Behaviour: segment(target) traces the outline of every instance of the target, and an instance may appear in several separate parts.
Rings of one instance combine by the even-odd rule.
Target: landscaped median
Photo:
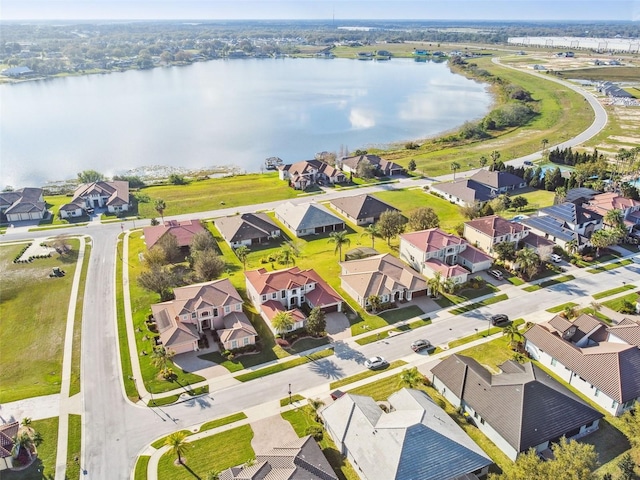
[[[637,288],[635,285],[629,285],[625,284],[623,286],[597,293],[591,295],[596,300],[615,295],[619,293]]]
[[[524,291],[531,292],[544,288],[558,284],[570,281],[576,278],[572,275],[566,275],[558,277],[554,278],[555,279],[546,280],[536,285],[532,285],[523,288]]]
[[[333,390],[343,386],[349,384],[371,377],[376,375],[382,372],[383,370],[367,370],[355,375],[343,378],[330,384],[330,390]],[[403,366],[407,364],[407,362],[400,360],[398,360],[391,363],[385,370],[391,370]]]
[[[589,269],[586,271],[589,273],[595,274],[629,265],[629,264],[634,263],[629,259],[625,259],[604,265],[601,265],[595,268]]]
[[[449,311],[450,314],[459,315],[479,308],[497,303],[508,299],[508,294],[501,294],[481,301],[472,303],[468,305],[456,308]]]

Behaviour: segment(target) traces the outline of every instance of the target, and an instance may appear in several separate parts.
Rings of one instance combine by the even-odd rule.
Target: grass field
[[[84,303],[84,298],[85,288],[79,288],[77,295],[75,317],[74,321],[73,342],[71,373],[69,396],[72,396],[80,392],[81,386],[81,350],[82,328],[82,314]],[[81,286],[85,285],[91,250],[91,245],[85,245],[85,250],[80,282]]]
[[[68,445],[67,456],[66,479],[73,480],[78,480],[81,475],[81,467],[79,461],[81,457],[81,415],[69,415]]]
[[[1,476],[2,480],[38,480],[53,479],[55,475],[58,432],[58,417],[53,417],[48,419],[34,420],[30,425],[35,431],[40,433],[43,440],[38,449],[38,457],[30,467],[24,470],[17,472],[3,470]]]
[[[50,258],[39,259],[27,264],[13,264],[12,260],[22,249],[21,245],[4,246],[0,248],[0,269],[3,273],[3,286],[0,292],[0,315],[2,322],[0,333],[0,368],[3,373],[0,383],[0,404],[26,398],[60,392],[63,347],[70,293],[78,255],[79,241],[71,238],[68,243],[73,249],[63,256],[55,254]],[[48,278],[53,267],[59,267],[67,273],[64,277]]]

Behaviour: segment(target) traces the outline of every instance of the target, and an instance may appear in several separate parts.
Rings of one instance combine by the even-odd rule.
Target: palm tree
[[[418,371],[417,367],[414,367],[410,369],[403,369],[400,375],[399,380],[399,386],[405,386],[409,388],[413,388],[421,384],[424,380],[424,376]]]
[[[596,248],[596,258],[600,257],[600,249],[608,247],[616,242],[616,238],[612,235],[610,231],[600,229],[593,233],[590,239],[590,243]]]
[[[435,272],[433,277],[429,278],[427,281],[428,288],[430,292],[433,297],[438,297],[439,293],[441,293],[442,289],[442,276],[440,272]]]
[[[510,348],[511,346],[512,350],[517,343],[517,340],[521,339],[523,336],[516,325],[512,323],[503,328],[503,337],[504,335],[508,336],[509,340]]]
[[[566,305],[563,310],[563,313],[566,319],[570,320],[576,317],[577,315],[577,311],[575,305]]]
[[[218,480],[220,479],[219,474],[219,472],[215,471],[210,471],[207,473],[206,480]]]
[[[314,413],[317,422],[319,418],[318,411],[321,407],[325,405],[325,403],[321,400],[317,398],[311,399],[313,398],[309,398],[308,401],[309,406],[310,406]]]
[[[164,200],[160,199],[156,199],[158,200],[155,200],[154,207],[157,212],[161,215],[162,221],[164,224],[163,214],[166,208],[166,204]]]
[[[545,152],[547,147],[549,143],[549,141],[547,138],[543,138],[541,142],[542,146],[542,153],[543,157],[545,156]]]
[[[455,181],[456,171],[460,169],[460,165],[459,163],[454,161],[450,165],[450,167],[453,172],[453,178]]]
[[[246,245],[242,245],[235,249],[236,257],[237,255],[238,259],[243,263],[243,269],[246,270],[246,261],[250,250]]]
[[[373,223],[364,228],[364,232],[360,235],[363,236],[368,236],[371,238],[372,242],[372,248],[375,248],[375,237],[380,235],[380,231],[377,225],[378,224]]]
[[[500,157],[501,155],[499,151],[495,150],[491,152],[490,156],[492,160],[493,163],[495,164]]]
[[[590,302],[590,307],[596,312],[600,311],[602,307],[602,305],[598,302],[594,300]]]
[[[448,278],[443,282],[441,284],[444,291],[450,294],[454,292],[456,285],[455,281],[451,278]]]
[[[566,243],[565,247],[566,249],[569,254],[573,254],[577,253],[578,249],[578,244],[577,240],[574,239]]]
[[[373,313],[376,313],[380,307],[382,302],[381,303],[381,298],[377,295],[369,295],[371,296],[367,297],[367,301],[369,304]]]
[[[483,156],[480,157],[479,162],[481,168],[483,168],[487,165],[488,161],[487,157],[483,155]]]
[[[171,358],[175,355],[174,351],[170,349],[166,349],[163,345],[155,346],[151,355],[152,362],[157,368],[166,369],[167,365]]]
[[[295,323],[291,313],[288,311],[281,311],[276,314],[272,320],[272,326],[282,337],[284,340],[286,332],[292,328]]]
[[[613,229],[620,228],[624,228],[624,215],[622,209],[614,209],[608,211],[605,215],[605,223]]]
[[[167,437],[165,441],[165,445],[169,447],[169,452],[176,455],[178,463],[182,465],[183,461],[182,457],[191,446],[191,444],[186,443],[186,433],[182,431],[178,431],[171,434]]]
[[[21,450],[24,449],[26,450],[30,461],[32,457],[33,441],[30,435],[26,431],[22,431],[17,434],[13,439],[14,445],[12,450],[12,454],[14,458],[18,458]]]
[[[520,267],[520,271],[522,272],[529,278],[533,277],[538,271],[540,263],[540,258],[533,248],[523,248],[516,253],[516,261]]]
[[[290,262],[295,266],[295,254],[293,250],[290,245],[284,244],[282,248],[277,252],[279,262],[284,264],[288,267]]]
[[[342,257],[342,245],[350,245],[351,241],[347,236],[347,230],[337,231],[331,233],[330,236],[329,243],[335,243],[334,254],[339,251],[339,262]]]

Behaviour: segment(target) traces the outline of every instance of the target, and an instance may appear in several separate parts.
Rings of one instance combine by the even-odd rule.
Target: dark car
[[[428,340],[420,339],[411,343],[411,348],[414,352],[418,352],[422,350],[428,349],[432,349],[433,347],[431,343]]]
[[[503,314],[497,314],[491,317],[491,321],[492,325],[497,326],[502,326],[506,325],[510,323],[510,321],[507,315]]]

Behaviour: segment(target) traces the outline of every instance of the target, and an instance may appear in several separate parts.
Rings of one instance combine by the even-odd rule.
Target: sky
[[[0,5],[0,20],[59,20],[94,19],[98,20],[165,19],[250,20],[271,19],[331,19],[334,15],[336,20],[364,19],[463,20],[625,20],[640,21],[640,0],[309,0],[1,0]]]

